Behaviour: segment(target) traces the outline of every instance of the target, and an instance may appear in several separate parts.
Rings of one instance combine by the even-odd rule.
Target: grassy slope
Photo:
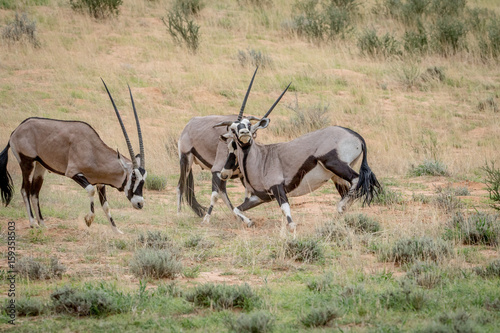
[[[367,242],[383,248],[403,236],[428,236],[439,238],[450,215],[432,205],[410,201],[413,192],[433,197],[436,185],[452,184],[470,186],[472,196],[463,198],[472,206],[487,210],[478,168],[487,160],[498,159],[500,117],[490,109],[478,112],[477,103],[499,93],[498,64],[483,64],[465,53],[447,59],[430,55],[418,61],[373,59],[360,56],[354,39],[332,44],[315,45],[281,31],[281,24],[291,16],[291,1],[277,0],[272,8],[261,10],[227,0],[208,4],[195,20],[201,25],[201,50],[195,56],[173,42],[160,19],[171,5],[169,1],[125,0],[119,18],[98,22],[72,11],[66,1],[48,0],[39,5],[20,8],[36,20],[42,47],[36,50],[26,45],[10,45],[0,38],[0,144],[5,144],[12,130],[26,117],[35,116],[88,121],[108,144],[126,152],[126,146],[99,77],[106,79],[134,141],[134,127],[126,84],[130,83],[142,121],[149,173],[168,176],[167,190],[146,193],[147,209],[134,212],[122,194],[108,190],[113,216],[126,235],[119,237],[111,234],[103,213],[98,210],[95,224],[88,230],[82,220],[89,206],[85,193],[72,181],[48,174],[41,205],[50,228],[41,232],[29,230],[19,190],[20,172],[11,154],[9,167],[16,184],[16,194],[10,207],[0,209],[0,220],[4,234],[7,220],[17,221],[19,255],[56,256],[69,268],[62,281],[18,282],[19,295],[46,298],[58,285],[108,281],[126,292],[136,293],[140,282],[128,271],[128,263],[138,245],[136,235],[149,229],[166,231],[179,245],[197,234],[216,243],[210,249],[185,249],[184,267],[200,269],[198,279],[177,278],[183,288],[205,281],[252,284],[265,301],[263,306],[277,317],[276,326],[279,331],[304,330],[297,321],[312,304],[336,303],[346,312],[335,324],[346,330],[365,331],[423,327],[436,321],[440,314],[465,310],[481,330],[490,331],[500,322],[498,313],[484,310],[485,302],[499,297],[498,280],[484,280],[470,274],[453,274],[499,257],[497,247],[456,247],[457,256],[442,266],[443,274],[452,276],[439,288],[424,291],[430,300],[421,312],[385,308],[376,301],[382,292],[398,287],[398,280],[404,276],[404,269],[378,260],[362,239],[353,237],[351,246],[337,246],[322,241],[326,259],[318,264],[301,264],[282,257],[286,235],[281,228],[281,213],[273,203],[252,210],[249,215],[257,222],[257,228],[248,230],[239,225],[225,208],[217,208],[211,226],[202,226],[189,210],[176,215],[174,186],[178,172],[176,154],[166,155],[164,144],[175,141],[186,122],[193,116],[236,113],[253,71],[253,65],[240,66],[238,51],[258,50],[272,58],[273,67],[259,70],[246,112],[261,115],[290,80],[295,90],[284,97],[282,105],[274,111],[273,122],[287,119],[292,112],[283,105],[294,104],[295,94],[300,105],[309,106],[320,102],[329,105],[330,123],[352,128],[366,139],[369,151],[369,163],[379,178],[404,197],[404,204],[362,208],[356,204],[352,210],[378,218],[384,231]],[[136,329],[213,330],[224,327],[224,318],[233,314],[196,308],[178,298],[152,298],[132,312],[99,319],[78,319],[48,315],[32,319],[19,318],[19,330],[50,330],[67,327],[69,331],[85,330],[98,331],[105,327],[132,331]],[[330,185],[313,194],[292,200],[293,215],[300,224],[299,237],[313,237],[315,228],[335,216],[332,205],[339,197]],[[409,165],[419,163],[435,154],[448,167],[452,177],[406,178]],[[424,90],[406,88],[408,70],[423,71],[432,65],[445,68],[446,82],[430,85]],[[330,271],[337,289],[318,296],[304,286],[309,279],[321,276]],[[382,31],[398,31],[398,23],[389,20],[380,22],[373,18],[366,7],[366,21]],[[206,173],[197,173],[199,199],[207,203],[210,188]],[[366,291],[356,298],[342,299],[339,292],[350,285],[361,286]],[[259,141],[268,143],[288,140],[270,130],[259,133]],[[0,25],[6,25],[14,17],[14,10],[0,10]],[[500,12],[494,1],[480,1],[476,4]],[[241,186],[231,187],[234,199],[243,195]],[[163,282],[149,281],[151,287]],[[126,243],[124,250],[116,244]]]

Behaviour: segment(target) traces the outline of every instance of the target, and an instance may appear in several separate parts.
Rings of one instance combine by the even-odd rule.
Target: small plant
[[[422,287],[430,289],[440,284],[442,280],[441,275],[439,268],[435,263],[431,262],[426,262],[416,261],[410,268],[407,272],[406,277],[411,280],[415,281],[416,284]]]
[[[317,228],[316,233],[318,237],[327,241],[332,242],[340,246],[343,245],[350,245],[349,243],[350,241],[348,229],[346,228],[345,223],[340,222],[339,220],[334,219],[326,222],[321,226]]]
[[[363,214],[359,214],[355,215],[346,215],[344,218],[346,225],[353,229],[358,233],[374,233],[380,231],[380,224],[374,219],[367,216]]]
[[[489,194],[489,198],[494,202],[490,206],[496,210],[500,210],[500,170],[496,168],[492,160],[491,165],[487,162],[485,164],[481,169],[485,174],[485,183],[487,187],[487,190]]]
[[[161,249],[172,248],[172,243],[167,235],[159,231],[147,231],[146,235],[142,233],[138,236],[138,242],[146,248],[152,248]]]
[[[313,262],[317,261],[323,258],[323,251],[318,241],[310,239],[311,240],[298,240],[294,239],[289,241],[285,245],[285,257],[292,258],[297,261],[306,262],[306,263]]]
[[[378,36],[376,30],[372,29],[368,29],[358,38],[358,46],[362,54],[367,55],[373,57],[378,57],[380,56],[387,57],[395,55],[401,55],[400,44],[393,35],[387,33],[381,37]]]
[[[196,287],[192,292],[187,293],[185,297],[187,301],[191,302],[198,306],[207,307],[218,309],[225,309],[240,308],[246,310],[251,310],[259,299],[248,284],[236,286],[220,284],[215,284],[207,283]]]
[[[411,284],[403,283],[398,289],[382,293],[379,298],[382,305],[389,309],[399,309],[405,311],[418,311],[422,310],[427,302],[427,298],[425,294],[422,290],[416,290]]]
[[[15,301],[15,308],[17,316],[23,317],[32,316],[38,316],[46,311],[47,305],[43,303],[40,299],[27,297],[28,298],[17,298]],[[1,309],[0,313],[8,314],[10,299],[6,299]]]
[[[197,278],[199,275],[200,271],[200,267],[199,266],[195,266],[193,267],[188,267],[184,269],[183,273],[184,277],[189,278]]]
[[[426,30],[422,23],[421,24],[420,20],[416,30],[410,30],[406,31],[403,37],[403,41],[404,49],[407,53],[414,54],[423,54],[427,52],[429,48],[429,38]]]
[[[378,192],[377,196],[374,196],[372,203],[374,204],[381,205],[389,206],[391,205],[400,204],[403,202],[403,198],[401,193],[397,191],[392,190],[386,186],[383,186]]]
[[[326,274],[324,275],[307,282],[307,287],[309,290],[321,293],[330,290],[333,286],[333,276],[330,274]]]
[[[192,15],[196,15],[203,9],[205,5],[202,0],[175,0],[173,7],[181,12],[185,15],[187,16]]]
[[[2,31],[2,38],[10,42],[21,42],[25,41],[31,44],[34,48],[40,47],[40,43],[36,33],[36,22],[29,19],[24,12],[21,16],[16,12],[14,21],[5,26]]]
[[[439,17],[433,28],[434,33],[433,36],[435,47],[439,53],[445,56],[455,55],[461,49],[465,48],[465,44],[467,29],[464,23],[449,16]]]
[[[491,110],[496,113],[500,111],[500,109],[494,97],[492,95],[484,100],[480,101],[477,106],[477,109],[480,111]]]
[[[171,297],[182,297],[183,293],[182,289],[177,285],[175,281],[158,285],[157,292],[158,294],[163,295],[167,295]]]
[[[421,165],[415,166],[412,165],[409,171],[409,175],[412,176],[418,177],[427,175],[432,176],[448,176],[447,167],[441,162],[437,160],[425,160]]]
[[[265,311],[258,311],[247,314],[243,313],[238,316],[235,320],[228,321],[228,327],[231,332],[252,333],[261,333],[272,332],[274,328],[274,318],[269,312]]]
[[[151,190],[157,191],[161,191],[165,189],[167,184],[167,180],[166,177],[162,176],[154,175],[149,175],[146,179],[145,185],[146,189]]]
[[[493,277],[497,278],[500,277],[500,259],[498,259],[493,261],[484,268],[476,267],[474,271],[479,275],[483,277],[489,278],[493,278]]]
[[[248,48],[246,52],[241,50],[238,51],[238,59],[241,66],[251,65],[252,67],[271,68],[273,67],[273,61],[271,57],[265,53]]]
[[[136,251],[132,260],[130,263],[130,270],[137,278],[157,278],[155,279],[166,278],[172,279],[182,272],[182,264],[178,260],[179,253],[175,253],[168,249],[148,248],[144,248]]]
[[[181,44],[184,42],[188,48],[192,53],[196,53],[199,46],[199,40],[200,34],[199,32],[200,26],[198,25],[179,9],[175,8],[169,12],[166,19],[162,17],[162,21],[167,28],[170,34],[176,43]]]
[[[313,308],[308,314],[301,318],[301,322],[304,326],[309,327],[316,327],[327,326],[331,320],[341,317],[338,310],[330,306],[330,307]]]
[[[433,199],[436,206],[444,210],[449,213],[449,212],[453,212],[463,207],[463,203],[456,195],[457,192],[453,189],[451,187],[445,188],[438,187],[437,192],[437,196]],[[463,193],[462,191],[458,193]]]
[[[96,19],[104,19],[115,16],[119,15],[120,6],[123,4],[123,0],[70,0],[70,5],[72,9],[78,12],[83,13],[87,12],[90,16]]]
[[[56,257],[50,258],[49,264],[47,259],[36,259],[32,257],[25,257],[18,260],[16,267],[19,275],[23,277],[27,278],[31,280],[42,280],[56,278],[61,278],[63,273],[66,271],[66,267],[60,264]]]
[[[200,248],[204,249],[211,248],[215,245],[214,244],[213,242],[209,240],[205,240],[202,236],[198,235],[194,235],[184,242],[184,246],[187,248]]]
[[[452,248],[450,244],[440,239],[434,239],[426,237],[422,237],[418,238],[407,238],[398,240],[393,246],[391,250],[388,254],[383,254],[382,259],[386,261],[393,261],[401,264],[410,263],[418,260],[423,261],[438,261],[443,260],[452,254]]]
[[[53,292],[50,296],[53,304],[52,307],[56,313],[76,315],[77,316],[101,316],[110,314],[127,312],[130,308],[130,304],[124,295],[113,290],[108,290],[102,285],[96,288],[88,284],[84,289],[76,289],[72,287],[66,286]]]
[[[481,212],[477,212],[466,216],[458,212],[448,223],[448,228],[446,234],[450,238],[458,238],[463,244],[472,245],[478,244],[495,246],[499,244],[500,238],[500,227],[497,216]]]

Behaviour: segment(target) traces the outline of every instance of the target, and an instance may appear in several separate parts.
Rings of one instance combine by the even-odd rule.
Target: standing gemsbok
[[[335,126],[328,127],[302,136],[289,142],[266,145],[261,145],[254,142],[253,137],[257,130],[268,127],[269,122],[268,116],[272,108],[260,121],[253,125],[245,119],[233,122],[223,122],[216,126],[227,126],[229,132],[222,137],[232,141],[234,153],[230,152],[226,164],[221,172],[221,178],[226,179],[231,176],[235,158],[238,159],[240,172],[242,173],[246,190],[250,194],[240,206],[234,208],[233,212],[246,222],[249,227],[253,222],[241,213],[262,203],[276,199],[287,219],[288,225],[293,231],[296,226],[292,219],[287,197],[301,196],[314,191],[330,179],[332,179],[341,196],[341,200],[337,206],[338,213],[343,213],[355,199],[363,198],[363,204],[370,204],[373,196],[377,194],[380,187],[375,175],[368,166],[366,144],[363,138],[355,132],[346,128]],[[351,168],[363,154],[359,174]]]
[[[13,182],[7,170],[8,154],[9,147],[20,164],[23,178],[21,192],[28,214],[31,228],[37,226],[32,208],[35,212],[38,225],[45,226],[39,203],[39,193],[43,183],[45,170],[71,178],[87,191],[90,199],[90,212],[85,217],[86,225],[90,226],[94,219],[94,196],[96,187],[102,207],[115,232],[122,233],[116,226],[110,214],[105,192],[105,184],[124,192],[134,208],[141,210],[144,204],[143,188],[147,173],[145,169],[144,150],[141,130],[130,87],[129,91],[139,136],[140,153],[136,157],[117,108],[104,81],[103,82],[117,116],[127,144],[131,160],[126,158],[103,142],[97,133],[89,124],[79,121],[67,121],[33,117],[25,120],[12,132],[8,144],[0,154],[0,190],[3,204],[8,205],[13,196]]]

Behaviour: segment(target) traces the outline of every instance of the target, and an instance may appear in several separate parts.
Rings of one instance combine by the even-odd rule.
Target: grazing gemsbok
[[[105,87],[116,113],[127,144],[131,159],[127,159],[118,152],[105,144],[94,129],[87,123],[79,121],[67,121],[33,117],[25,120],[12,132],[8,144],[0,154],[0,186],[2,201],[7,206],[12,199],[13,191],[13,183],[10,175],[7,170],[8,154],[9,147],[20,164],[23,178],[21,192],[28,214],[31,228],[37,226],[31,207],[33,206],[39,226],[45,226],[39,203],[39,193],[43,183],[45,170],[71,178],[87,191],[90,199],[90,213],[85,216],[85,221],[89,228],[94,219],[94,197],[96,187],[102,207],[112,227],[115,232],[122,233],[116,226],[110,212],[105,193],[105,184],[124,192],[134,208],[142,209],[144,204],[143,187],[147,174],[145,170],[144,150],[141,130],[130,87],[129,91],[139,136],[140,153],[136,157],[117,108],[106,85],[103,81]]]
[[[302,136],[289,142],[266,145],[261,145],[254,142],[253,137],[257,130],[268,127],[269,121],[267,117],[272,109],[260,121],[253,125],[245,119],[232,122],[223,122],[217,125],[227,127],[229,131],[223,137],[230,140],[234,153],[230,153],[221,174],[223,180],[231,176],[235,159],[239,162],[239,169],[243,176],[246,191],[250,194],[240,206],[234,208],[233,212],[246,222],[249,227],[253,222],[241,213],[262,203],[276,199],[286,217],[290,229],[294,230],[296,226],[291,217],[290,208],[287,197],[301,196],[314,191],[330,179],[332,179],[342,198],[336,207],[339,213],[343,213],[355,199],[363,198],[363,204],[370,204],[372,197],[378,193],[380,185],[367,163],[367,150],[365,141],[358,133],[346,128],[335,126],[328,127]],[[351,168],[363,154],[359,174]]]
[[[202,206],[196,199],[194,191],[194,182],[192,170],[193,163],[197,164],[203,169],[210,169],[212,174],[212,191],[210,212],[219,195],[221,195],[223,200],[232,212],[234,207],[233,207],[226,193],[226,182],[221,181],[219,174],[225,164],[228,154],[228,144],[220,140],[221,135],[225,134],[228,130],[218,127],[213,127],[222,122],[233,122],[242,119],[238,115],[220,116],[212,115],[214,116],[195,117],[190,120],[182,131],[178,143],[178,147],[180,163],[180,176],[177,188],[177,197],[178,213],[181,209],[182,197],[184,196],[188,204],[199,217],[203,217],[208,208]],[[258,68],[257,68],[250,83],[241,107],[241,113],[244,109]],[[236,162],[235,164],[231,178],[241,177]],[[248,116],[244,118],[250,121],[257,121],[261,119],[252,116]]]

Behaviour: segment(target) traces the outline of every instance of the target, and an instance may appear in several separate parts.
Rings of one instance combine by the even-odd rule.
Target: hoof
[[[94,215],[92,214],[87,214],[84,219],[85,219],[85,222],[88,227],[90,227],[94,219]]]
[[[248,220],[250,221],[246,222],[246,224],[248,228],[256,226],[255,225],[255,224],[252,220]]]
[[[117,234],[124,234],[121,230],[114,226],[112,226],[113,233],[114,232]]]
[[[210,222],[210,215],[205,215],[205,217],[203,219],[202,224],[209,224]]]
[[[291,232],[295,232],[296,230],[296,224],[293,222],[292,222],[288,224],[288,227]]]

